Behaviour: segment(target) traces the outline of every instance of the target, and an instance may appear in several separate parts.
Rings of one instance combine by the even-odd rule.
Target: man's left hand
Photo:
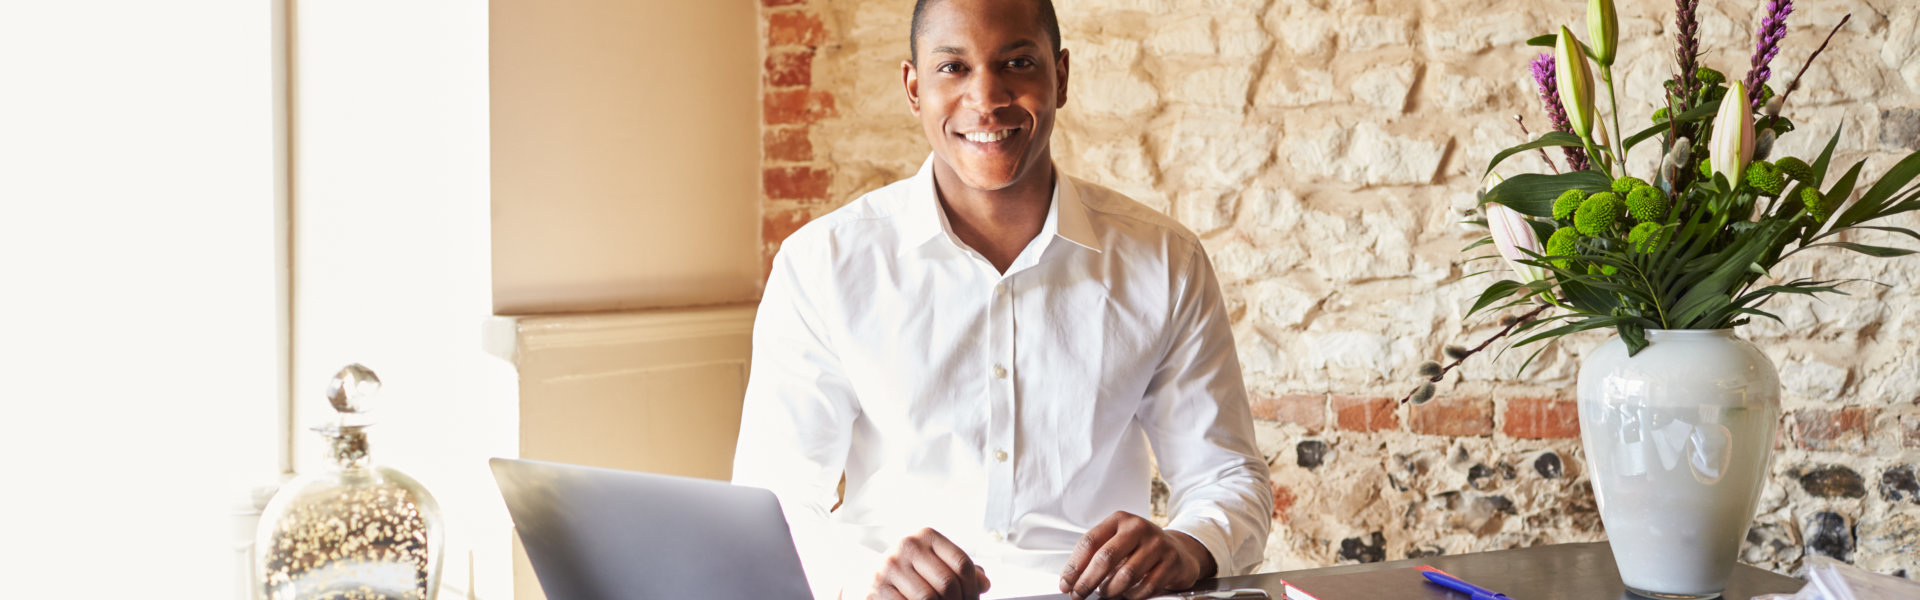
[[[1140,516],[1125,512],[1115,512],[1083,536],[1073,553],[1061,579],[1061,591],[1076,599],[1087,598],[1097,589],[1104,598],[1123,598],[1139,600],[1167,591],[1190,588],[1201,578],[1212,576],[1216,569],[1213,558],[1203,545],[1186,533],[1165,530]]]

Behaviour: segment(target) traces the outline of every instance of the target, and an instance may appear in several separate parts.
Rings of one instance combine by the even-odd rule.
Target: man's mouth
[[[964,138],[971,142],[985,144],[998,142],[1006,139],[1017,133],[1021,129],[1017,128],[988,132],[974,132],[962,134]]]

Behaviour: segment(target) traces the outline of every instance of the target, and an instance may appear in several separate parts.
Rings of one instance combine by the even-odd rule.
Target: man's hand
[[[1115,512],[1083,536],[1073,553],[1062,576],[1061,591],[1077,599],[1086,598],[1098,589],[1104,599],[1122,597],[1132,600],[1140,600],[1166,591],[1190,588],[1201,578],[1212,576],[1216,569],[1212,556],[1197,540],[1182,532],[1164,530],[1146,519],[1127,512]]]
[[[964,551],[933,529],[923,529],[901,541],[885,558],[881,569],[876,575],[866,596],[870,599],[889,600],[975,600],[991,586],[984,569],[977,566]]]

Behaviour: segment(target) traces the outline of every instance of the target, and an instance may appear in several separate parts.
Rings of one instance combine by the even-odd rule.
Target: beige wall
[[[727,303],[756,299],[761,280],[757,248],[758,60],[754,2],[661,0],[498,0],[491,4],[492,267],[493,307],[497,314],[575,312]]]
[[[1512,120],[1517,113],[1538,133],[1546,125],[1526,65],[1539,51],[1523,41],[1562,22],[1584,32],[1582,0],[1056,0],[1074,77],[1052,141],[1061,169],[1117,189],[1174,216],[1202,236],[1224,287],[1264,449],[1274,465],[1276,519],[1267,570],[1602,538],[1580,457],[1570,388],[1581,356],[1599,337],[1569,338],[1516,377],[1526,351],[1478,357],[1428,405],[1407,408],[1394,402],[1414,385],[1416,365],[1455,343],[1476,343],[1500,327],[1494,317],[1462,318],[1487,280],[1459,249],[1485,232],[1462,224],[1481,168],[1495,152],[1525,139]],[[1768,306],[1787,321],[1743,328],[1779,366],[1785,390],[1782,444],[1745,560],[1784,571],[1796,568],[1807,553],[1851,546],[1850,560],[1883,571],[1920,571],[1920,508],[1912,465],[1920,456],[1920,294],[1920,258],[1877,260],[1809,253],[1781,276],[1876,280],[1822,300],[1783,299]],[[770,253],[792,229],[918,167],[928,150],[898,83],[912,3],[901,0],[784,0],[766,3],[765,246]],[[1910,0],[1800,0],[1774,70],[1775,87],[1791,76],[1844,13],[1854,17],[1810,71],[1787,114],[1803,129],[1782,139],[1783,152],[1802,155],[1844,125],[1836,161],[1866,161],[1873,175],[1920,143],[1920,6]],[[1623,122],[1645,124],[1672,63],[1672,0],[1620,0]],[[1705,66],[1745,74],[1763,1],[1705,0],[1699,10]],[[1503,173],[1545,172],[1536,155],[1503,164]],[[1643,147],[1635,156],[1642,174],[1655,156]],[[1910,214],[1891,224],[1913,227],[1920,217]]]

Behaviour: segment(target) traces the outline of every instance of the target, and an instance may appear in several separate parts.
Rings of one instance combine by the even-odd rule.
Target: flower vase
[[[1584,358],[1578,377],[1578,406],[1582,442],[1599,510],[1622,581],[1631,592],[1652,598],[1693,599],[1718,597],[1724,591],[1768,474],[1780,412],[1778,375],[1772,363],[1754,345],[1735,336],[1732,330],[1647,330],[1650,345],[1632,357],[1617,336]]]

